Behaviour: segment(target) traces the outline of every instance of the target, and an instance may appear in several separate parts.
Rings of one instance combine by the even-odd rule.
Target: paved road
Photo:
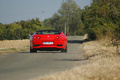
[[[82,52],[80,48],[82,43],[82,41],[81,41],[83,37],[81,36],[69,36],[68,39],[68,52],[66,53],[62,53],[58,51],[45,51],[34,53],[29,53],[29,51],[22,52],[9,55],[6,55],[0,56],[0,80],[27,80],[39,77],[40,76],[47,75],[60,71],[62,71],[73,68],[75,66],[73,65],[76,61],[80,61],[78,59],[78,55],[80,59],[81,57],[81,63],[82,61]],[[78,54],[79,52],[79,56]]]

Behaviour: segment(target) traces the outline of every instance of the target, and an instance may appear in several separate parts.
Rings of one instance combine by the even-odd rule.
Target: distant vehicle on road
[[[30,51],[31,53],[36,52],[38,51],[36,50],[45,51],[55,51],[53,50],[57,51],[60,50],[62,52],[67,52],[67,39],[66,35],[64,35],[62,31],[58,30],[39,30],[35,32],[34,32],[33,36],[32,34],[29,34],[30,38]]]

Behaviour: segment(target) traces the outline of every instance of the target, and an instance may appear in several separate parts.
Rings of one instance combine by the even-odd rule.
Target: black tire
[[[63,52],[67,53],[67,45],[65,49],[61,49],[61,52]]]
[[[36,51],[38,50],[33,49],[32,50],[30,46],[30,53],[38,52]]]

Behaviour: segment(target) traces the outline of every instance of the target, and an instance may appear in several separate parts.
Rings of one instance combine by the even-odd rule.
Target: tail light
[[[33,39],[40,39],[40,36],[33,36]]]
[[[56,39],[62,39],[64,37],[62,36],[56,36]]]
[[[33,39],[37,39],[37,37],[35,36],[33,36]]]
[[[59,39],[59,36],[56,36],[56,39]]]
[[[60,36],[60,39],[64,38],[62,37],[64,36]]]
[[[38,36],[38,39],[40,39],[40,36]]]

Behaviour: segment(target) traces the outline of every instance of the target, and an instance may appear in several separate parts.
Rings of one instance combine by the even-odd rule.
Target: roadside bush
[[[29,34],[35,32],[37,30],[42,29],[42,22],[39,21],[39,18],[37,18],[35,19],[37,20],[33,19],[30,20],[17,22],[5,25],[1,23],[0,24],[0,40],[9,40],[24,39],[28,39],[29,38]]]

